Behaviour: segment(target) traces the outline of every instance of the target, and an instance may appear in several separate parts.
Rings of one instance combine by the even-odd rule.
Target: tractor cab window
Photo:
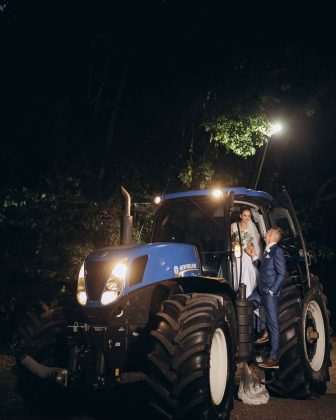
[[[284,190],[280,195],[280,196],[273,200],[273,207],[269,214],[272,225],[278,225],[283,231],[283,236],[280,245],[283,247],[287,261],[287,268],[289,272],[298,272],[301,276],[306,277],[309,285],[309,270],[308,255],[298,219],[287,191]]]
[[[282,240],[281,240],[280,244],[284,249],[288,255],[295,255],[299,251],[297,251],[300,246],[299,236],[292,218],[287,208],[281,207],[274,207],[270,213],[270,217],[272,224],[277,226],[281,228],[283,232]]]
[[[203,273],[210,276],[217,276],[220,263],[222,259],[225,246],[224,212],[222,203],[214,202],[208,199],[189,199],[164,205],[158,211],[154,227],[152,238],[152,242],[175,242],[186,243],[195,245],[198,249],[202,263]]]

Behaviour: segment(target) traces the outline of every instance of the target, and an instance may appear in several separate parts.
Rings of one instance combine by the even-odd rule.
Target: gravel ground
[[[327,393],[315,399],[309,400],[296,400],[271,397],[268,403],[264,405],[252,406],[247,405],[237,400],[234,403],[234,408],[231,415],[231,419],[238,420],[244,419],[249,420],[281,420],[285,419],[298,420],[320,419],[327,420],[336,420],[336,341],[334,341],[331,355],[332,363],[330,370],[331,379],[327,389]],[[11,356],[3,354],[0,357],[0,416],[1,420],[18,419],[36,419],[36,417],[29,414],[23,405],[19,396],[14,389],[14,379],[11,373],[11,367],[13,366],[14,360]],[[124,403],[134,405],[132,414],[117,416],[115,412],[111,411],[109,417],[115,420],[138,419],[140,414],[137,410],[137,404],[133,397],[139,393],[139,389],[137,384],[124,398]],[[83,415],[76,418],[72,416],[71,420],[94,420],[98,417]],[[111,405],[117,404],[122,401],[123,397],[118,395],[115,400],[117,403],[111,401]],[[46,420],[49,416],[43,416]]]

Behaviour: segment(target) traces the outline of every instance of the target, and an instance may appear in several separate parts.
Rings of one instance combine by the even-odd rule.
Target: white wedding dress
[[[252,239],[252,244],[256,252],[256,256],[261,260],[260,236],[257,229],[255,225],[252,221],[248,221],[248,229],[244,231],[240,229],[240,235],[242,239],[242,244],[243,250],[242,257],[235,257],[234,260],[233,274],[234,280],[234,288],[236,292],[239,287],[239,282],[246,284],[246,297],[248,297],[254,290],[257,284],[258,274],[259,274],[257,268],[253,265],[251,257],[244,251],[248,244],[243,241],[247,238]],[[238,230],[238,226],[236,222],[231,224],[231,232],[234,236],[239,238]],[[239,277],[241,272],[241,278]]]

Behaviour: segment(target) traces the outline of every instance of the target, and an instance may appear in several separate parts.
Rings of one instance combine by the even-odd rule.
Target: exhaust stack
[[[125,203],[125,207],[123,219],[122,234],[122,236],[121,241],[122,245],[130,245],[133,243],[132,234],[133,217],[131,215],[131,199],[130,195],[125,188],[121,186],[121,190],[123,197],[124,195]]]

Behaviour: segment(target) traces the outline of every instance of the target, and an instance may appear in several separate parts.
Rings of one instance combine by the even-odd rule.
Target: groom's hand
[[[254,247],[251,245],[250,245],[246,247],[245,250],[247,254],[251,257],[257,256],[256,255],[256,253]]]

